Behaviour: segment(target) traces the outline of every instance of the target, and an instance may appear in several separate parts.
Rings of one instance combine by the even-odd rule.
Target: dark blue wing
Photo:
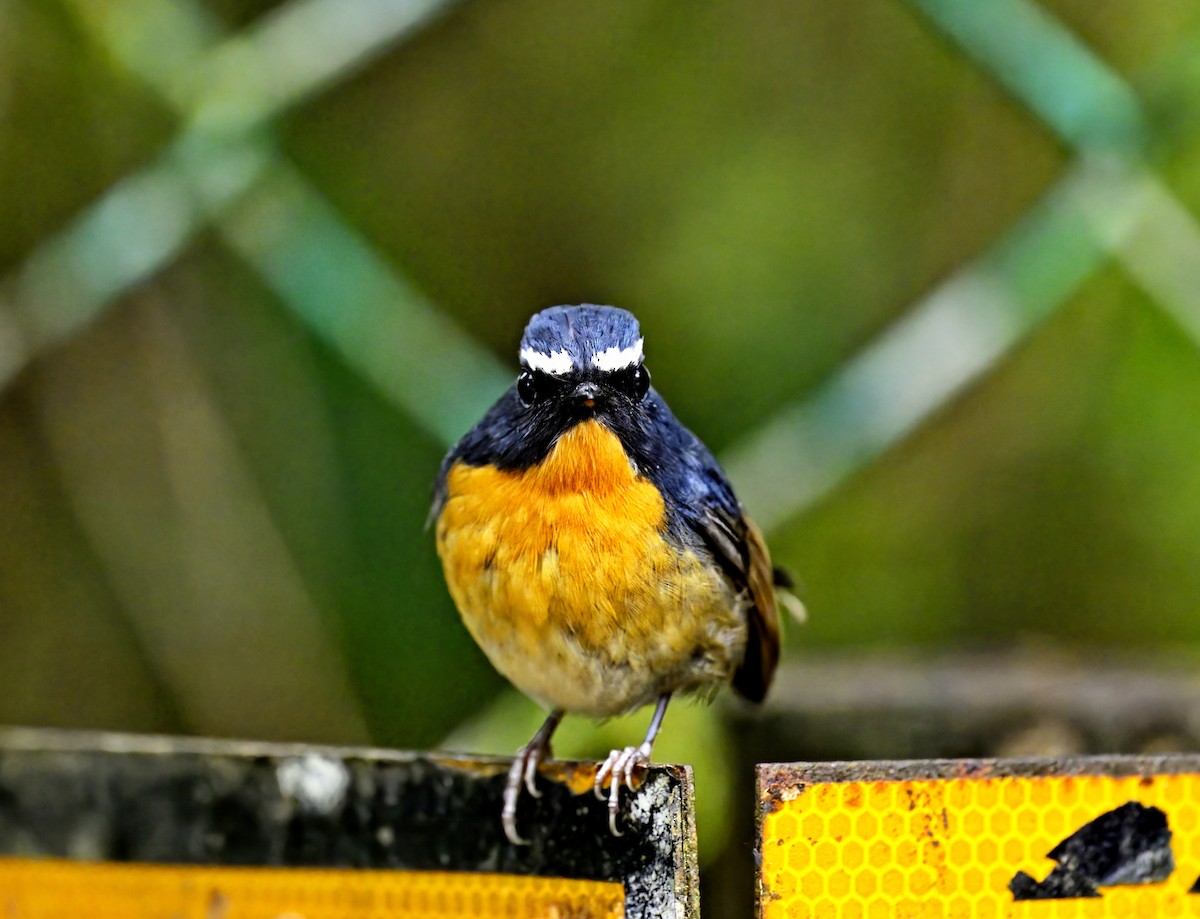
[[[652,389],[645,402],[644,421],[653,428],[635,440],[644,446],[645,457],[634,456],[640,471],[660,489],[667,505],[669,527],[673,535],[687,545],[700,546],[710,554],[739,591],[744,591],[751,601],[748,611],[749,633],[745,658],[734,677],[734,687],[751,701],[762,701],[771,680],[779,654],[779,630],[774,588],[774,576],[765,542],[757,528],[746,516],[723,469],[705,445],[676,419],[660,396]]]

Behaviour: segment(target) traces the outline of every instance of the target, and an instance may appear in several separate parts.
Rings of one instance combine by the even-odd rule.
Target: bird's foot
[[[630,791],[635,790],[634,776],[638,769],[647,767],[650,761],[651,743],[646,742],[639,746],[610,751],[609,755],[596,774],[593,791],[597,798],[603,801],[606,797],[603,788],[605,779],[611,777],[611,782],[607,795],[610,830],[614,836],[624,835],[616,826],[620,803],[620,789],[623,783]]]
[[[519,750],[508,773],[503,798],[502,823],[506,837],[513,845],[529,845],[529,840],[521,837],[516,828],[516,810],[523,787],[532,798],[542,798],[542,792],[535,786],[538,766],[549,754],[548,745],[532,742]]]

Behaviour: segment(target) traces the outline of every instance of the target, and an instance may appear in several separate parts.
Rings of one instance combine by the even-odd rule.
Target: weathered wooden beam
[[[802,761],[1128,753],[1200,750],[1200,681],[1195,659],[1172,661],[1164,657],[1094,656],[1043,649],[991,653],[945,653],[927,656],[855,653],[802,657],[782,671],[764,710],[745,724],[744,748],[756,761]]]

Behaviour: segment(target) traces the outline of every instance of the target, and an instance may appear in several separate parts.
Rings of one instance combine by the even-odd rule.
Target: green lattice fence
[[[12,0],[0,8],[0,165],[9,220],[0,255],[0,379],[6,384],[0,450],[8,515],[0,603],[10,615],[1,659],[7,720],[428,745],[480,706],[497,684],[455,623],[420,523],[436,458],[505,386],[522,318],[547,302],[611,300],[641,313],[657,378],[680,414],[714,443],[782,559],[805,574],[814,621],[792,645],[1013,639],[1026,632],[1119,644],[1196,641],[1195,474],[1200,287],[1197,13],[1180,6],[883,0],[851,10],[817,4],[677,10],[672,6],[311,0],[259,5],[155,0]],[[456,737],[502,749],[523,739],[534,713],[508,696]],[[700,763],[701,806],[720,811],[721,757],[682,725],[661,755]],[[713,730],[711,712],[676,712]]]

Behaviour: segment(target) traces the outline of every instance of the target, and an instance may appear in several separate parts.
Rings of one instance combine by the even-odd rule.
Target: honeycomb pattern
[[[94,919],[385,919],[464,919],[485,916],[507,919],[615,919],[624,915],[623,886],[613,883],[493,874],[348,870],[223,868],[114,864],[0,858],[0,914],[7,919],[62,919],[67,916]]]
[[[762,824],[761,915],[766,919],[965,919],[1130,917],[1134,919],[1200,915],[1200,896],[1187,893],[1200,874],[1200,775],[1165,775],[1148,777],[965,778],[911,781],[848,782],[766,787],[763,799],[779,803]],[[1044,857],[1058,842],[1094,818],[1131,800],[1159,807],[1167,814],[1177,868],[1168,880],[1159,884],[1103,888],[1101,898],[1014,902],[1007,885],[1019,869],[1041,880],[1056,864]]]

